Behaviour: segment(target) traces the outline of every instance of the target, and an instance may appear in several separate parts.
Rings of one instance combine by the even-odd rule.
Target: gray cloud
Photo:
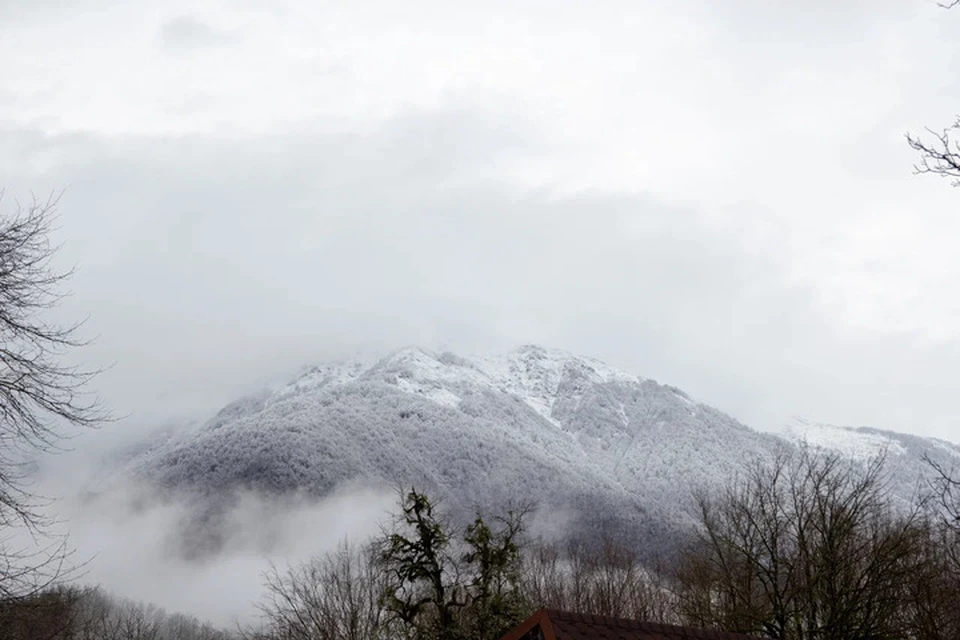
[[[183,15],[169,20],[162,25],[160,32],[163,44],[168,48],[173,50],[192,49],[220,44],[229,41],[229,36],[215,29],[210,25],[189,15]]]
[[[47,136],[6,133],[6,148],[19,150],[8,167],[35,167],[12,182],[39,191],[67,185],[62,214],[63,261],[81,265],[65,315],[90,315],[89,330],[100,338],[83,356],[113,366],[98,382],[109,403],[146,421],[172,413],[205,411],[310,362],[413,343],[467,351],[541,342],[605,358],[621,367],[674,384],[758,427],[773,428],[792,415],[950,436],[953,385],[949,373],[959,365],[954,348],[905,333],[860,333],[833,322],[814,289],[793,279],[789,233],[766,223],[762,208],[726,221],[689,206],[671,205],[656,196],[591,192],[567,195],[519,188],[495,175],[537,154],[544,143],[486,115],[462,111],[411,112],[368,134],[269,135],[241,141],[202,136],[157,138],[102,138],[86,135]]]

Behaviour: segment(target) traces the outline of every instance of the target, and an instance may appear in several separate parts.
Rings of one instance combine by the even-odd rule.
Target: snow
[[[560,380],[569,367],[578,367],[587,373],[591,383],[606,383],[615,381],[638,382],[638,378],[612,368],[597,360],[576,356],[563,350],[550,350],[534,345],[527,345],[505,354],[472,357],[478,368],[488,375],[492,382],[505,391],[518,397],[551,423],[559,426],[559,422],[553,417],[552,412]]]
[[[562,350],[549,350],[535,345],[527,345],[505,353],[482,355],[467,359],[448,353],[438,355],[417,347],[401,348],[373,364],[359,360],[327,363],[311,367],[291,382],[275,391],[267,401],[268,405],[294,395],[314,392],[322,388],[335,388],[361,379],[387,374],[385,380],[405,392],[421,396],[444,406],[457,407],[462,398],[454,389],[468,387],[491,387],[516,396],[551,424],[559,428],[560,424],[552,415],[560,381],[572,369],[579,371],[593,384],[616,382],[636,383],[642,379],[611,367],[595,359],[578,356]],[[696,404],[679,392],[677,397],[687,404]]]
[[[366,369],[365,363],[359,359],[351,361],[338,361],[310,367],[294,380],[275,391],[267,402],[272,403],[289,396],[318,389],[322,387],[332,387],[345,384],[357,379]]]
[[[868,460],[882,454],[893,455],[902,455],[907,453],[906,448],[894,439],[878,431],[869,431],[827,424],[811,423],[799,418],[785,428],[786,436],[797,443],[803,442],[818,448],[836,452],[851,459]]]
[[[932,448],[939,452],[943,453],[947,457],[954,460],[960,465],[960,446],[950,442],[934,438],[931,438],[930,441]]]
[[[581,524],[618,521],[629,531],[675,531],[695,520],[694,490],[722,487],[751,460],[763,459],[804,439],[812,445],[862,460],[885,450],[896,462],[893,471],[906,496],[915,486],[923,454],[938,446],[934,441],[884,432],[796,422],[787,438],[758,432],[715,409],[695,402],[679,389],[616,370],[600,362],[561,351],[528,345],[509,352],[467,358],[408,346],[374,362],[348,361],[317,365],[274,392],[233,401],[202,427],[148,449],[128,462],[127,471],[163,486],[213,497],[237,487],[274,492],[300,491],[327,492],[342,483],[360,480],[392,486],[416,484],[471,514],[473,507],[522,500],[581,515]]]
[[[776,443],[719,412],[698,405],[676,389],[621,372],[598,361],[561,351],[528,346],[508,352],[468,358],[411,347],[400,349],[375,362],[335,362],[312,367],[276,391],[232,402],[202,427],[128,461],[127,471],[165,487],[212,497],[239,487],[275,492],[308,490],[323,493],[339,484],[360,479],[389,486],[417,484],[472,513],[473,506],[521,500],[582,514],[579,526],[590,528],[590,522],[619,522],[630,530],[665,531],[693,520],[693,486],[714,486],[734,473],[743,458],[768,455]]]
[[[459,396],[444,388],[422,384],[423,380],[414,380],[403,378],[397,381],[398,388],[408,393],[412,393],[420,395],[440,405],[451,407],[457,407],[462,399]]]
[[[570,368],[578,369],[594,384],[614,382],[639,382],[639,378],[613,368],[597,360],[576,356],[568,352],[527,345],[506,353],[478,356],[468,360],[451,354],[434,354],[418,347],[407,347],[394,352],[372,365],[359,361],[337,362],[312,367],[292,382],[275,392],[268,404],[292,395],[340,386],[379,373],[394,374],[386,379],[404,392],[419,395],[445,406],[457,407],[462,398],[451,389],[469,386],[493,387],[516,396],[555,427],[561,424],[551,415],[560,381]],[[693,404],[688,398],[679,394],[684,403]]]

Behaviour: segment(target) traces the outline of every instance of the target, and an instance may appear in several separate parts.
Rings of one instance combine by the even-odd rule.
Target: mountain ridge
[[[289,383],[230,403],[204,424],[141,452],[127,462],[126,472],[166,491],[202,496],[211,501],[238,489],[279,495],[301,490],[319,497],[348,482],[388,486],[415,484],[438,496],[465,519],[478,507],[491,508],[519,501],[533,502],[542,508],[572,514],[570,536],[581,540],[603,535],[645,537],[647,551],[666,548],[689,531],[696,518],[694,489],[715,489],[732,479],[746,460],[767,458],[798,444],[797,434],[777,435],[758,431],[670,386],[618,370],[594,359],[529,344],[505,353],[465,357],[449,352],[436,353],[408,346],[371,363],[352,360],[311,366]],[[923,442],[881,436],[899,444],[892,465],[900,482],[916,471]],[[960,446],[946,452],[960,460]],[[832,444],[828,437],[813,446]],[[806,425],[811,433],[824,430]],[[849,439],[868,437],[858,432]]]

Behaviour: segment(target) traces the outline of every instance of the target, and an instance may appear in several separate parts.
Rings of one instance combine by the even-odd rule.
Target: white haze
[[[379,533],[395,510],[397,493],[386,489],[343,487],[323,499],[289,495],[281,500],[250,494],[240,494],[225,519],[226,536],[222,550],[196,559],[186,558],[180,545],[183,523],[190,514],[190,506],[182,502],[157,499],[156,491],[133,484],[127,477],[122,484],[106,484],[99,495],[87,494],[92,485],[75,483],[82,477],[89,481],[98,475],[97,458],[75,452],[44,460],[37,491],[56,498],[46,507],[45,513],[60,521],[47,532],[51,535],[67,534],[72,553],[70,565],[81,565],[74,579],[79,584],[98,584],[111,593],[137,601],[152,603],[171,611],[187,613],[225,628],[256,622],[256,605],[264,597],[263,574],[273,566],[282,570],[331,551],[343,542],[362,543]],[[71,478],[72,490],[65,479]]]
[[[61,263],[80,267],[61,317],[84,318],[95,344],[76,357],[86,365],[112,367],[95,384],[110,407],[143,423],[172,414],[203,414],[305,364],[362,350],[382,352],[407,344],[469,353],[533,342],[594,356],[635,373],[670,383],[760,429],[775,429],[794,416],[956,438],[960,358],[957,192],[944,181],[914,175],[903,133],[950,124],[960,103],[953,62],[960,39],[960,14],[926,0],[816,1],[800,6],[745,2],[461,3],[210,2],[118,3],[85,0],[75,3],[1,3],[0,169],[8,193],[3,205],[62,188]]]
[[[257,623],[257,604],[265,596],[263,574],[273,566],[282,570],[334,550],[344,541],[361,544],[382,532],[396,514],[400,487],[373,486],[356,482],[342,484],[324,499],[299,494],[268,498],[249,492],[237,492],[224,520],[226,536],[222,548],[211,554],[201,553],[199,558],[185,558],[193,549],[182,538],[185,523],[196,506],[181,499],[161,498],[155,489],[137,484],[131,476],[118,474],[114,459],[152,434],[194,428],[182,425],[143,427],[130,426],[115,434],[116,425],[76,435],[72,448],[40,457],[33,492],[46,498],[43,513],[57,522],[47,530],[48,537],[33,539],[22,531],[18,538],[25,547],[44,546],[65,533],[72,553],[69,564],[81,567],[72,579],[78,584],[95,584],[118,596],[158,605],[172,612],[187,613],[225,628]],[[564,541],[573,514],[562,510],[536,510],[528,516],[527,527],[530,536],[547,541]]]

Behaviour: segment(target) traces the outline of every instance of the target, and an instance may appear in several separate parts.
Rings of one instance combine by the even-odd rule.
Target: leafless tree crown
[[[960,186],[960,143],[951,138],[952,134],[960,130],[960,118],[952,126],[940,132],[927,129],[932,139],[928,141],[907,133],[907,139],[909,146],[920,153],[920,161],[914,167],[916,172],[924,174],[928,173],[951,179],[954,186]]]
[[[923,174],[929,173],[943,177],[950,178],[954,186],[960,186],[960,144],[950,137],[960,129],[960,117],[953,125],[938,132],[928,128],[927,130],[932,139],[927,141],[908,133],[906,136],[909,146],[920,154],[920,161],[914,167],[916,172]],[[945,9],[950,9],[960,5],[960,0],[951,0],[947,2],[938,2],[939,6]]]
[[[34,200],[27,206],[15,206],[13,212],[0,217],[0,598],[34,592],[62,573],[67,549],[62,541],[51,541],[44,549],[23,550],[13,547],[8,534],[14,527],[25,526],[35,534],[41,532],[45,521],[38,509],[38,498],[30,489],[30,454],[55,448],[65,425],[93,426],[105,418],[95,399],[84,393],[85,385],[95,373],[65,364],[65,357],[70,350],[85,343],[77,335],[79,324],[60,326],[50,320],[50,313],[64,295],[60,288],[73,271],[57,271],[52,264],[56,249],[50,239],[58,199],[54,197],[46,200]]]

